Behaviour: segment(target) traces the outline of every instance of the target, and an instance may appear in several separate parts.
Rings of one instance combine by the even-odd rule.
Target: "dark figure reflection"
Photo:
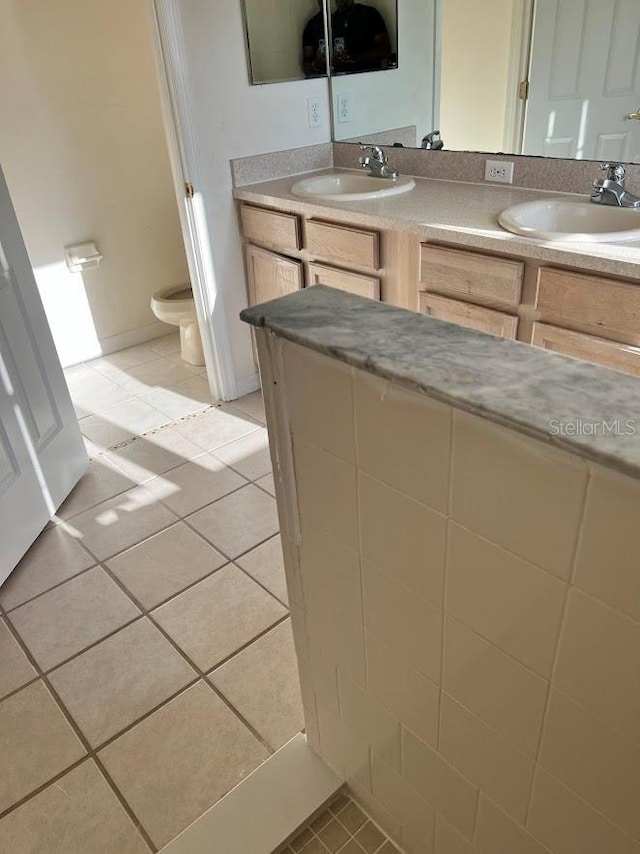
[[[397,67],[397,56],[393,51],[387,27],[383,17],[376,8],[353,0],[336,0],[336,9],[331,18],[331,26],[333,43],[332,72],[338,74],[387,69]],[[305,74],[311,76],[324,74],[326,67],[326,46],[322,8],[322,0],[318,0],[320,11],[310,19],[305,27],[303,35],[303,62]]]

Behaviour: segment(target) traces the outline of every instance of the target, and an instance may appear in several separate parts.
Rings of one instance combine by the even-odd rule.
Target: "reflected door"
[[[0,583],[5,580],[87,468],[88,462],[75,414],[4,178],[0,169]]]
[[[525,123],[523,154],[608,161],[640,161],[640,122],[625,118],[640,107],[640,65],[638,51],[640,32],[640,5],[637,0],[537,0],[533,27],[529,98]]]

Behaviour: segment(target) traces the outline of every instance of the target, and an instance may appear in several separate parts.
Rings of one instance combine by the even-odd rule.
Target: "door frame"
[[[212,395],[216,400],[231,400],[238,397],[238,386],[233,364],[223,300],[217,284],[202,195],[202,183],[198,167],[201,161],[193,128],[196,111],[191,96],[186,72],[187,62],[177,0],[147,0],[147,9],[151,21],[153,50],[155,55],[164,127],[185,249],[207,369],[207,375]]]
[[[505,119],[504,150],[522,154],[525,122],[527,106],[527,100],[521,100],[518,95],[518,88],[522,81],[530,81],[531,50],[532,46],[535,4],[535,0],[515,0],[512,23],[511,46],[511,54],[508,75],[508,91],[515,93],[515,97],[507,100]]]

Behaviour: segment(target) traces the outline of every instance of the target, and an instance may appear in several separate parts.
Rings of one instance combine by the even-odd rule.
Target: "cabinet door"
[[[421,281],[428,289],[462,299],[516,307],[520,302],[524,269],[524,262],[488,256],[480,253],[463,250],[456,250],[430,245],[422,244],[421,249]]]
[[[303,276],[302,263],[259,248],[248,244],[246,252],[249,294],[249,301],[251,305],[259,304],[280,297],[298,290],[303,286]]]
[[[319,258],[333,260],[338,263],[375,270],[380,269],[380,235],[374,231],[338,224],[309,220],[306,226],[306,243],[305,247],[310,254]]]
[[[429,293],[420,293],[420,312],[438,319],[444,320],[493,335],[510,339],[515,339],[517,334],[518,318],[505,313],[459,301],[445,298]]]
[[[635,375],[640,377],[640,352],[638,348],[632,346],[545,324],[535,323],[533,327],[532,344],[554,352],[602,365]]]
[[[593,331],[597,337],[600,329],[615,337],[626,338],[631,342],[640,344],[640,286],[602,277],[551,268],[541,267],[538,276],[536,305],[541,320],[562,326],[580,326],[588,332]]]
[[[295,251],[301,249],[301,243],[299,219],[296,215],[287,213],[259,208],[244,204],[240,208],[243,234],[248,241],[272,249],[285,252]]]
[[[310,277],[310,285],[322,284],[339,289],[364,297],[380,301],[380,282],[378,278],[361,275],[319,264],[311,263],[309,267]]]

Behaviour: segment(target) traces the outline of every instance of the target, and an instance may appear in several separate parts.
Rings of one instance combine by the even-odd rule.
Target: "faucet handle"
[[[382,164],[386,164],[388,161],[385,153],[381,147],[377,146],[367,145],[360,143],[360,149],[363,151],[367,151],[371,152],[372,158]]]
[[[621,184],[624,182],[626,174],[626,169],[622,164],[616,163],[609,163],[601,165],[600,170],[606,172],[606,180],[612,181]]]

